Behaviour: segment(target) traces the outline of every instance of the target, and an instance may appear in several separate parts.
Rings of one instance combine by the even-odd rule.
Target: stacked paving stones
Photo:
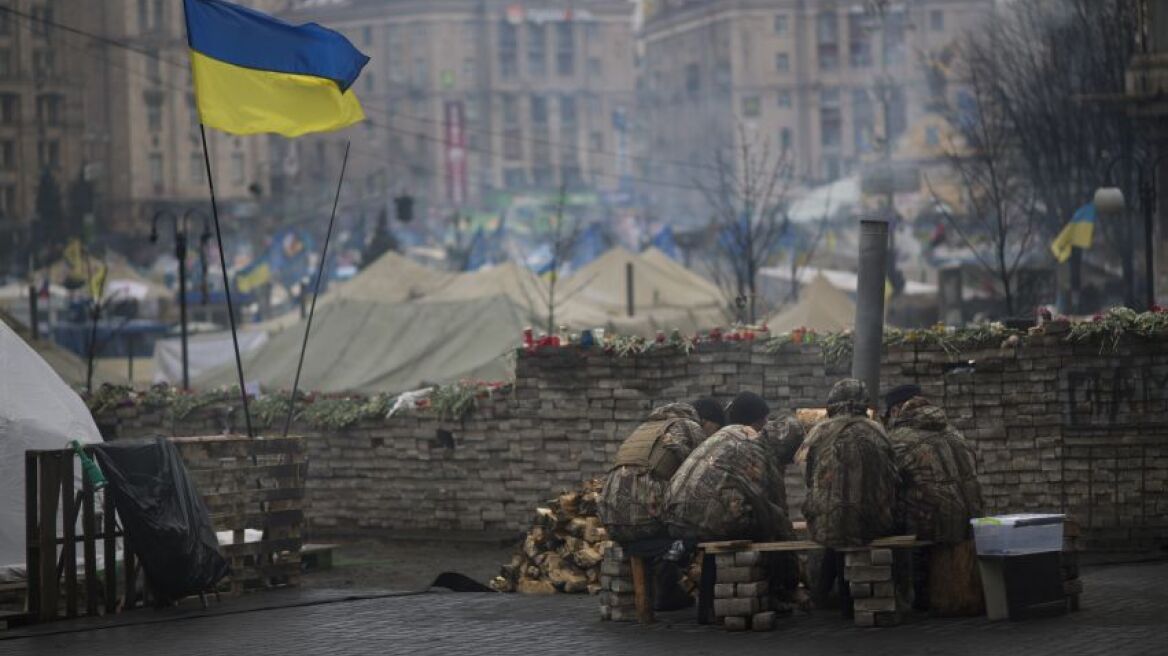
[[[524,530],[531,511],[555,491],[606,473],[622,439],[657,405],[709,394],[724,402],[743,389],[761,393],[775,408],[821,407],[832,382],[848,374],[847,363],[825,364],[819,346],[787,344],[773,351],[761,342],[702,345],[690,355],[669,349],[624,357],[575,347],[518,354],[514,390],[483,401],[465,421],[445,421],[428,411],[399,412],[391,418],[365,421],[338,431],[296,423],[293,430],[304,438],[310,464],[304,505],[309,530],[314,536],[442,530],[502,533]],[[1168,536],[1168,376],[1168,339],[1124,340],[1114,351],[1109,343],[1070,343],[1050,335],[1024,338],[1017,347],[968,350],[955,357],[939,347],[890,346],[885,351],[881,376],[886,389],[901,383],[918,383],[976,447],[987,513],[1064,511],[1092,521],[1083,525],[1083,548],[1158,548]],[[95,417],[106,438],[219,434],[227,427],[242,432],[242,411],[230,401],[197,408],[177,422],[160,406],[120,405]],[[796,520],[804,492],[796,467],[788,468],[788,502]],[[450,432],[454,441],[435,438],[438,430]]]
[[[884,548],[872,548],[847,552],[845,556],[845,578],[848,582],[854,605],[854,621],[857,626],[866,627],[881,627],[894,626],[900,623],[902,610],[898,605],[893,573],[894,554],[892,549]]]
[[[633,622],[637,620],[634,590],[630,561],[620,546],[608,541],[600,567],[600,587],[599,598],[601,619],[622,622]]]
[[[713,605],[716,622],[729,631],[771,631],[775,625],[775,613],[772,609],[768,577],[764,562],[764,554],[754,551],[715,554],[716,576]]]

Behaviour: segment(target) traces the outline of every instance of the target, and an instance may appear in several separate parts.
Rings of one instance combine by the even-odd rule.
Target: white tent
[[[203,373],[229,362],[234,364],[234,348],[230,331],[218,331],[214,332],[190,335],[188,341],[188,358],[189,376],[192,380]],[[155,341],[153,357],[154,371],[153,382],[180,385],[182,381],[182,361],[181,338],[168,338]],[[240,330],[237,335],[241,354],[247,354],[263,346],[268,340],[268,333],[262,330]]]
[[[25,562],[25,526],[24,453],[28,450],[65,448],[70,440],[92,443],[103,441],[91,415],[82,400],[26,342],[4,322],[0,321],[0,394],[0,567]]]

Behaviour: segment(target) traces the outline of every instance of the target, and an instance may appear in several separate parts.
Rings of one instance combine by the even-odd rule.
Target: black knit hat
[[[709,421],[721,427],[726,425],[726,416],[723,407],[716,401],[708,397],[704,397],[698,399],[691,404],[697,412],[700,419],[704,421]]]
[[[893,407],[901,404],[913,398],[922,394],[921,388],[915,384],[906,384],[895,387],[886,394],[884,398],[884,413],[887,416]]]
[[[770,413],[770,409],[766,402],[756,393],[746,391],[738,394],[727,407],[726,417],[730,424],[752,425],[766,420]]]

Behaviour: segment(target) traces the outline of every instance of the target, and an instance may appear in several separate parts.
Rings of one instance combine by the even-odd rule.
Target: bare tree
[[[721,149],[715,155],[716,185],[711,186],[700,180],[694,181],[711,208],[718,260],[712,268],[716,280],[738,308],[740,319],[752,324],[758,320],[758,271],[775,256],[779,240],[789,225],[789,219],[785,211],[792,178],[791,158],[786,150],[772,153],[769,140],[763,140],[760,147],[748,139],[744,128],[739,125],[739,143],[731,161]]]
[[[1020,170],[1015,126],[997,94],[998,59],[986,60],[970,60],[965,84],[976,106],[976,112],[956,119],[957,136],[951,136],[945,148],[948,162],[963,193],[967,210],[957,217],[941,202],[926,175],[925,181],[944,217],[984,270],[996,280],[1001,289],[1007,314],[1012,315],[1016,312],[1016,274],[1040,227],[1036,199],[1032,186]]]
[[[580,234],[578,222],[570,217],[565,217],[566,193],[566,185],[561,185],[557,199],[553,225],[552,226],[550,271],[546,287],[545,300],[547,323],[547,333],[552,335],[556,328],[555,317],[556,302],[556,292],[560,270],[575,246]]]

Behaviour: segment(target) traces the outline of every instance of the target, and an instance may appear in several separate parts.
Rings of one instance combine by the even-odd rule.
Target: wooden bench
[[[860,626],[887,626],[895,623],[889,618],[878,617],[875,613],[892,612],[898,618],[900,609],[896,608],[891,557],[885,558],[884,551],[922,547],[932,543],[917,540],[913,534],[876,539],[866,545],[834,549],[844,555],[845,563],[850,559],[857,568],[863,566],[869,569],[850,571],[863,581],[854,581],[862,586],[881,582],[881,596],[868,595],[860,598],[853,597],[852,613]],[[714,586],[717,581],[717,556],[722,554],[757,553],[802,553],[826,550],[823,545],[809,540],[795,540],[772,542],[756,542],[740,540],[700,543],[698,547],[702,561],[702,580],[699,589],[698,619],[701,624],[709,623],[714,605]],[[846,566],[840,590],[851,598],[850,590],[842,590],[854,582],[846,575],[849,571]],[[874,550],[879,553],[880,564],[873,565],[871,555]],[[858,564],[866,559],[867,565]],[[882,610],[892,606],[891,611]]]

